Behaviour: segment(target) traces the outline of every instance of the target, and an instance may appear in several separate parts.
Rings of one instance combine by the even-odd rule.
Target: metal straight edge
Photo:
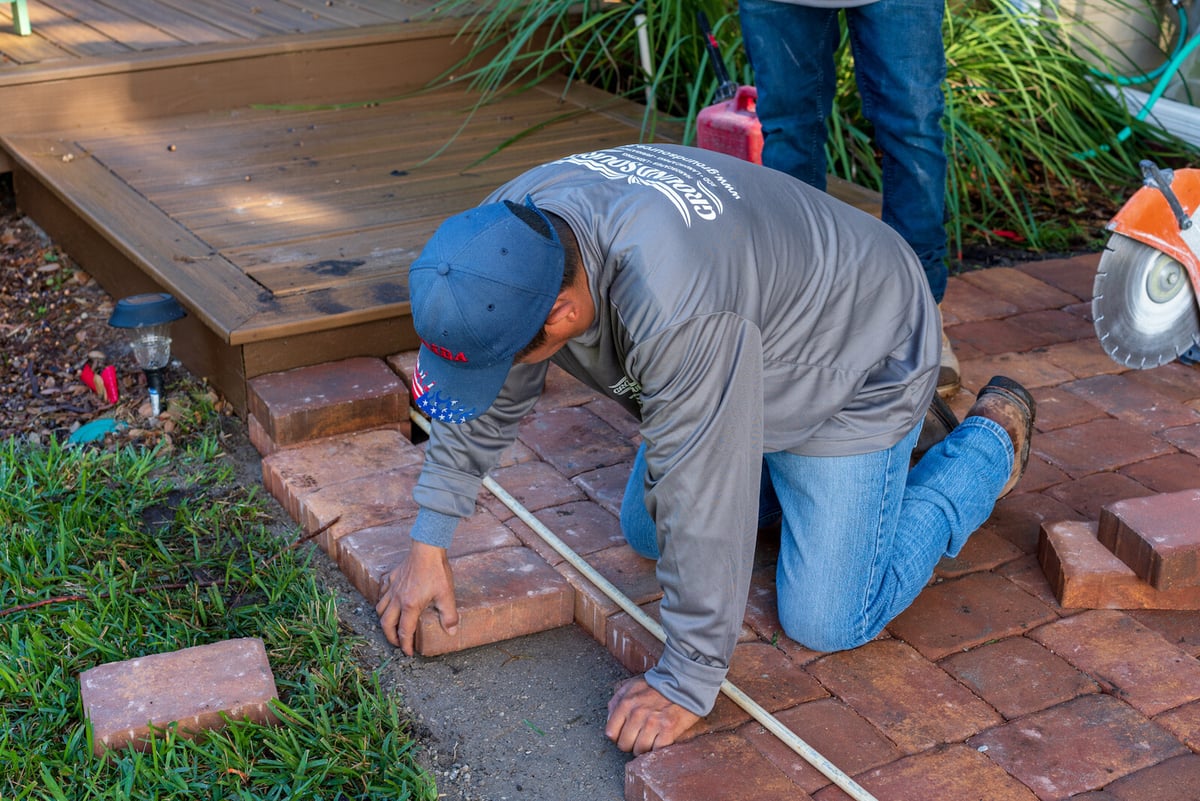
[[[513,496],[489,476],[484,476],[482,482],[484,487],[503,503],[552,548],[630,616],[660,641],[665,643],[666,635],[661,625],[647,614],[552,532]],[[847,794],[855,801],[879,801],[873,795],[788,728],[778,719],[728,679],[722,682],[721,691],[755,720]],[[426,434],[430,433],[430,422],[418,411],[410,406],[409,415],[413,422]]]

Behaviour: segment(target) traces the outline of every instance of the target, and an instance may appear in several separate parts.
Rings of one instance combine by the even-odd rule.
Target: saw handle
[[[1140,165],[1143,176],[1143,184],[1148,187],[1156,188],[1164,195],[1175,217],[1180,230],[1186,230],[1191,227],[1192,221],[1183,208],[1175,193],[1170,188],[1170,184],[1173,177],[1169,170],[1165,172],[1158,167],[1152,160],[1141,160]]]

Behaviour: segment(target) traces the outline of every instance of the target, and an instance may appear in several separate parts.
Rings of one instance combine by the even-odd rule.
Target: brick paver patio
[[[1040,406],[1030,470],[956,559],[943,561],[929,587],[877,640],[851,652],[820,654],[801,647],[779,632],[772,575],[776,546],[763,536],[743,630],[729,678],[882,801],[1069,799],[1149,801],[1200,797],[1200,630],[1194,565],[1160,565],[1177,550],[1193,558],[1188,542],[1125,565],[1095,539],[1100,518],[1117,502],[1143,498],[1122,519],[1155,520],[1155,503],[1187,514],[1186,497],[1166,495],[1200,488],[1200,369],[1176,363],[1145,372],[1125,371],[1102,353],[1091,326],[1089,301],[1098,255],[980,271],[952,278],[943,308],[948,332],[962,361],[965,388],[951,403],[961,416],[989,377],[1002,372],[1030,386]],[[408,440],[408,421],[393,413],[404,384],[358,362],[345,366],[368,412],[358,418],[344,391],[327,404],[311,386],[328,386],[337,364],[270,376],[252,402],[251,434],[264,457],[264,484],[309,532],[326,527],[318,540],[360,591],[373,602],[382,577],[407,549],[407,520],[416,512],[407,496],[418,472],[422,449]],[[554,532],[653,616],[660,596],[651,563],[634,555],[621,541],[616,514],[638,437],[632,419],[554,369],[545,394],[494,478]],[[464,623],[452,642],[427,612],[418,637],[422,653],[442,653],[564,624],[582,625],[631,671],[642,671],[656,659],[659,644],[486,491],[451,551]],[[685,742],[629,761],[625,778],[628,801],[707,801],[711,799],[846,799],[846,795],[723,697]],[[406,375],[413,354],[399,354],[386,363]],[[1152,567],[1162,586],[1152,587],[1135,571]],[[1198,517],[1173,521],[1183,540]],[[335,436],[302,440],[299,425]]]

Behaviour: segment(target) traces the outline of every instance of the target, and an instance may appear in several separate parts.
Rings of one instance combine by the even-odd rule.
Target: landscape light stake
[[[648,615],[560,539],[490,476],[483,476],[483,485],[552,548],[630,616],[660,641],[665,643],[665,633],[660,624]],[[784,725],[773,715],[730,681],[724,680],[721,686],[722,692],[786,745],[856,801],[879,801],[850,777]],[[430,433],[430,422],[416,409],[409,407],[409,417],[426,434]]]
[[[145,374],[151,406],[151,417],[157,417],[161,411],[161,397],[163,389],[162,371],[170,361],[170,323],[185,316],[185,312],[175,298],[166,293],[149,293],[122,298],[118,301],[108,323],[112,327],[125,329],[136,361]]]

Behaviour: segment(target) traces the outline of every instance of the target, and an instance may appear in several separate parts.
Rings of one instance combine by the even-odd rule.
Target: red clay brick
[[[583,493],[550,465],[544,462],[536,461],[493,470],[492,478],[530,512],[536,512],[541,509],[585,499]],[[507,522],[515,514],[491,493],[484,490],[479,500],[500,519]]]
[[[1068,308],[1037,310],[1010,317],[1008,321],[1019,326],[1040,339],[1038,347],[1095,337],[1095,330],[1090,318],[1086,319],[1072,312]]]
[[[1099,516],[1098,539],[1132,569],[1141,578],[1160,590],[1176,590],[1200,585],[1200,528],[1195,524],[1200,518],[1200,489],[1191,489],[1178,492],[1124,500],[1106,506]]]
[[[776,718],[793,733],[850,777],[897,759],[902,755],[880,732],[840,701],[823,697],[777,713]],[[829,779],[757,721],[751,721],[737,731],[800,788],[810,794],[831,783]]]
[[[1082,398],[1067,392],[1059,386],[1039,388],[1031,391],[1037,404],[1037,413],[1035,423],[1036,430],[1040,432],[1055,430],[1106,417],[1105,413]]]
[[[336,562],[339,558],[337,541],[352,532],[375,526],[407,519],[416,515],[418,507],[411,497],[422,466],[418,464],[379,472],[375,474],[316,488],[300,498],[300,524],[307,535],[324,528],[316,541]]]
[[[270,438],[266,431],[258,421],[255,415],[247,413],[246,416],[247,432],[249,440],[261,456],[268,456],[280,449]]]
[[[1082,519],[1096,520],[1105,506],[1122,500],[1153,495],[1152,491],[1132,479],[1118,473],[1102,472],[1089,475],[1073,481],[1068,481],[1044,490],[1045,495],[1060,501],[1075,510]]]
[[[602,396],[598,396],[586,405],[587,409],[614,428],[622,437],[636,446],[641,441],[640,430],[640,422],[634,415],[618,402],[610,398]]]
[[[949,279],[941,308],[944,326],[949,327],[961,323],[1008,317],[1021,311],[1016,305],[964,281],[960,275]]]
[[[943,582],[926,588],[910,606],[886,627],[894,636],[905,641],[928,659],[937,660],[951,653],[976,646],[988,641],[1018,634],[1057,617],[1053,611],[1009,581],[993,573],[974,573],[962,578]]]
[[[963,386],[976,394],[993,376],[1004,375],[1016,380],[1028,389],[1033,389],[1058,385],[1073,378],[1074,374],[1048,361],[1042,352],[1032,353],[1005,353],[973,359],[960,358],[960,369]],[[1051,348],[1072,347],[1074,343],[1056,345]]]
[[[1030,636],[1100,683],[1105,689],[1147,716],[1152,716],[1171,708],[1200,699],[1200,663],[1187,654],[1129,616],[1116,611],[1098,610],[1063,619],[1031,632]]]
[[[449,635],[442,629],[436,611],[427,608],[420,617],[416,637],[416,650],[424,656],[431,656],[496,642],[565,625],[573,621],[574,591],[561,576],[530,550],[520,546],[466,555],[450,561],[455,580],[457,606],[460,618],[457,634]]]
[[[975,749],[985,749],[986,756],[1031,789],[1044,801],[1054,801],[1099,788],[1119,778],[1183,752],[1183,747],[1162,729],[1120,701],[1108,695],[1089,694],[1014,721],[970,739],[966,744]]]
[[[820,684],[778,649],[764,642],[745,642],[737,645],[731,660],[727,679],[767,711],[773,713],[810,701],[829,696]],[[712,711],[686,734],[689,738],[702,733],[733,728],[751,720],[751,715],[722,693],[718,697]]]
[[[1108,470],[1115,470],[1133,463],[1165,454],[1173,450],[1168,444],[1147,435],[1144,430],[1119,420],[1104,419],[1039,434],[1032,438],[1031,447],[1033,451],[1074,478]]]
[[[1162,713],[1155,717],[1154,721],[1172,734],[1194,752],[1200,752],[1200,702],[1193,702]]]
[[[997,320],[985,320],[957,325],[946,331],[952,340],[969,345],[984,356],[1025,351],[1065,340],[1057,338],[1050,338],[1046,334],[1024,327],[1017,322],[1017,317]]]
[[[541,510],[534,516],[579,557],[586,557],[594,552],[623,545],[625,541],[617,518],[597,504],[587,501],[579,501]],[[565,560],[542,537],[518,519],[514,518],[508,522],[523,544],[536,552],[551,565],[557,565]]]
[[[959,277],[964,281],[976,287],[995,299],[1009,303],[1023,312],[1048,309],[1058,309],[1064,306],[1079,301],[1078,297],[1055,287],[1025,272],[1010,267],[995,267],[987,269],[961,273]]]
[[[958,744],[935,748],[923,753],[905,758],[854,777],[859,784],[881,801],[926,801],[955,799],[961,801],[1036,801],[1037,797],[1027,788],[978,751]],[[844,801],[849,797],[836,787],[830,786],[815,794],[816,801]]]
[[[1097,692],[1100,688],[1082,673],[1042,646],[1025,637],[1011,637],[994,643],[986,644],[963,653],[952,654],[941,662],[941,666],[999,711],[1008,720],[1053,706],[1083,694]]]
[[[143,751],[155,735],[152,731],[176,723],[178,736],[189,739],[226,726],[226,718],[264,723],[279,723],[268,702],[278,697],[273,675],[262,640],[255,638],[241,638],[100,665],[79,674],[83,712],[93,731],[95,753],[100,756],[107,749],[132,748]]]
[[[340,569],[364,597],[373,604],[380,596],[384,578],[406,559],[412,544],[410,533],[412,519],[376,526],[349,533],[338,541],[338,561]],[[511,529],[502,524],[487,510],[479,508],[475,515],[462,521],[456,530],[453,541],[447,552],[451,559],[470,554],[518,546],[522,543]]]
[[[1194,456],[1200,456],[1200,424],[1166,429],[1158,433],[1159,437],[1179,449]]]
[[[626,669],[635,674],[644,673],[656,664],[664,649],[662,642],[649,632],[629,614],[622,611],[612,615],[607,620],[605,644],[608,650]]]
[[[1025,493],[1006,496],[997,502],[989,518],[979,530],[991,532],[1017,546],[1024,554],[1037,554],[1040,528],[1044,522],[1075,519],[1078,515],[1069,507],[1041,493]]]
[[[1051,346],[1039,355],[1047,362],[1070,373],[1078,379],[1096,375],[1121,373],[1126,370],[1125,366],[1113,361],[1095,339],[1086,339]]]
[[[1155,492],[1173,492],[1200,487],[1200,459],[1188,453],[1172,453],[1124,467],[1119,471]]]
[[[561,562],[554,567],[575,590],[573,617],[575,623],[579,625],[599,643],[608,645],[608,620],[621,611],[620,607],[589,580],[585,578],[579,571],[566,562]]]
[[[733,733],[717,733],[644,754],[627,764],[625,780],[625,801],[742,801],[749,798],[758,801],[804,801],[811,798],[793,783],[777,768],[742,738]]]
[[[807,668],[823,685],[883,732],[905,753],[917,753],[941,743],[958,741],[1001,722],[999,715],[942,670],[921,657],[914,649],[897,640],[872,642],[853,650],[835,653],[818,659]]]
[[[625,488],[630,476],[632,465],[631,461],[580,474],[572,480],[588,497],[615,516],[619,516]]]
[[[1035,454],[1031,453],[1024,473],[1013,490],[1014,494],[1038,492],[1071,480],[1070,477],[1061,470]]]
[[[589,565],[634,603],[639,605],[658,600],[662,595],[662,590],[658,582],[655,570],[656,561],[639,556],[629,545],[621,545],[590,553],[587,559]]]
[[[778,607],[775,580],[775,567],[771,565],[758,568],[752,574],[744,621],[760,638],[769,642],[774,638],[782,635],[782,629],[778,614]]]
[[[582,406],[598,397],[598,393],[568,373],[557,365],[550,363],[548,367],[547,375],[541,395],[535,406],[535,412],[541,413],[554,409]]]
[[[984,571],[1021,557],[1024,553],[1010,542],[989,531],[978,531],[972,534],[958,556],[952,559],[944,557],[935,568],[935,575],[941,578],[954,578],[976,572]]]
[[[414,371],[419,351],[417,350],[410,350],[388,356],[385,360],[389,367],[398,375],[399,375],[406,386],[410,385]]]
[[[325,438],[282,449],[263,459],[261,465],[264,486],[281,504],[294,520],[301,520],[301,499],[311,492],[341,482],[375,474],[382,470],[422,463],[424,452],[397,430],[383,428]]]
[[[998,567],[995,572],[1011,581],[1028,593],[1041,601],[1061,616],[1072,612],[1061,609],[1046,576],[1038,562],[1036,555],[1030,555]]]
[[[1049,583],[1062,606],[1067,608],[1154,609],[1200,609],[1200,589],[1194,588],[1166,591],[1157,590],[1134,574],[1128,566],[1109,551],[1096,537],[1096,523],[1061,521],[1043,526],[1043,537],[1039,552],[1039,560]]]
[[[1200,371],[1196,367],[1183,365],[1179,362],[1174,362],[1149,370],[1140,370],[1130,371],[1124,374],[1129,380],[1180,403],[1187,403],[1200,399]]]
[[[1200,616],[1189,610],[1182,611],[1174,610],[1129,610],[1128,614],[1140,623],[1160,634],[1169,642],[1195,657],[1200,657]]]
[[[1200,757],[1195,754],[1183,754],[1120,779],[1105,788],[1120,801],[1143,801],[1147,799],[1171,799],[1175,801],[1200,801]]]
[[[247,411],[255,416],[272,442],[281,447],[312,439],[408,421],[409,394],[405,383],[383,360],[367,357],[358,357],[259,376],[247,381]]]
[[[636,449],[610,426],[583,407],[570,407],[540,412],[524,419],[519,425],[520,439],[562,474],[569,477],[612,465],[632,461]]]
[[[1069,258],[1022,262],[1015,268],[1048,284],[1071,294],[1081,300],[1090,302],[1093,296],[1094,281],[1100,257],[1100,253],[1090,253]]]
[[[1200,423],[1200,413],[1181,403],[1172,400],[1129,379],[1127,374],[1117,375],[1099,375],[1064,384],[1062,389],[1078,396],[1095,406],[1124,421],[1152,431]]]

